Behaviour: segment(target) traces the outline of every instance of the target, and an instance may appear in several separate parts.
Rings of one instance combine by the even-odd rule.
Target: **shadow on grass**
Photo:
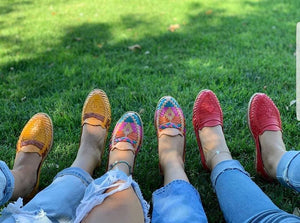
[[[32,1],[23,1],[9,0],[9,3],[5,2],[5,0],[1,2],[0,7],[0,15],[4,16],[15,11],[20,9],[20,7],[23,7],[21,6],[32,4]]]
[[[40,111],[44,111],[50,114],[53,119],[55,128],[55,143],[43,171],[48,173],[42,177],[42,186],[49,184],[55,173],[71,164],[76,154],[80,132],[80,117],[81,107],[88,92],[95,87],[104,89],[110,98],[112,108],[113,126],[118,118],[127,110],[139,111],[144,122],[145,133],[144,145],[137,159],[135,177],[140,184],[147,200],[151,200],[151,192],[161,185],[158,169],[157,145],[153,123],[154,109],[159,98],[164,95],[173,95],[182,106],[187,120],[187,146],[186,169],[192,183],[200,193],[210,222],[223,222],[222,214],[218,209],[216,197],[211,188],[209,180],[209,173],[204,172],[200,166],[200,159],[191,123],[191,113],[194,99],[199,91],[204,88],[210,88],[217,94],[223,107],[225,122],[224,131],[234,157],[240,160],[247,170],[253,175],[254,145],[247,128],[246,117],[247,102],[254,92],[262,91],[274,98],[282,112],[284,126],[288,127],[287,138],[294,138],[288,141],[288,146],[297,144],[297,127],[294,120],[295,112],[285,109],[285,104],[294,98],[294,54],[295,47],[294,32],[298,11],[299,3],[295,1],[288,4],[267,0],[254,3],[250,2],[242,3],[243,7],[254,7],[253,11],[242,16],[228,16],[225,9],[219,8],[208,9],[196,2],[190,4],[190,13],[187,21],[182,23],[178,30],[157,35],[151,33],[151,29],[160,22],[144,20],[141,14],[129,14],[123,17],[121,22],[116,24],[102,23],[89,23],[78,26],[66,26],[66,34],[57,45],[52,46],[34,58],[10,63],[1,68],[0,77],[0,98],[5,108],[1,109],[1,132],[7,132],[0,137],[4,144],[13,145],[15,140],[10,135],[17,136],[20,129],[33,113]],[[278,206],[288,211],[299,204],[294,193],[278,184],[268,185],[259,179],[254,179]],[[142,26],[151,26],[149,33],[144,38],[129,38],[114,42],[112,30],[116,25],[130,31]],[[127,47],[138,43],[143,48],[135,52],[130,51]],[[95,175],[100,176],[105,169],[103,164]],[[12,160],[13,155],[11,151],[4,160]],[[1,41],[14,41],[4,37]],[[102,163],[106,163],[106,153]],[[281,87],[273,87],[278,85],[278,79]],[[5,10],[9,13],[9,7]]]

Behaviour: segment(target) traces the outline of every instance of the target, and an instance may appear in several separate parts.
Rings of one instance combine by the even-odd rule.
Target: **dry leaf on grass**
[[[207,15],[211,15],[213,12],[213,10],[209,10],[204,13]]]
[[[173,32],[181,27],[180,26],[179,24],[172,24],[174,25],[170,25],[168,29],[169,31]]]
[[[136,45],[129,46],[128,49],[132,51],[142,50],[141,49],[142,47],[138,44],[134,44]]]
[[[99,48],[102,48],[103,46],[103,44],[97,44],[98,49]]]

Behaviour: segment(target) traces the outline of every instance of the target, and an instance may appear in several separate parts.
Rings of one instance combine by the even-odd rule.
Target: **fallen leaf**
[[[264,86],[263,89],[266,90],[267,88],[267,86]]]
[[[168,29],[169,31],[173,32],[181,27],[180,26],[179,24],[172,24],[174,25],[170,25]]]
[[[128,49],[132,51],[142,50],[141,49],[142,47],[138,44],[134,44],[136,45],[129,46]]]
[[[141,114],[145,112],[145,109],[141,108],[139,112],[139,114]]]
[[[97,44],[98,48],[102,48],[103,46],[103,44]]]
[[[213,12],[213,10],[209,10],[204,13],[207,15],[211,15]]]
[[[54,16],[56,15],[56,12],[52,12],[51,15]]]
[[[21,98],[21,101],[25,101],[26,100],[26,96],[25,96]]]
[[[299,216],[300,216],[300,209],[297,207],[296,206],[293,212],[294,215]]]
[[[296,102],[296,100],[292,100],[291,102],[290,100],[290,105],[288,106],[291,106],[295,104]]]
[[[79,41],[83,40],[82,39],[81,37],[75,37],[74,40]]]

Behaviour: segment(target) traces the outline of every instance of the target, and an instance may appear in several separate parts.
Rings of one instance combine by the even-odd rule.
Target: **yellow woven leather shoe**
[[[99,89],[94,89],[94,90],[90,92],[85,101],[82,112],[82,126],[86,124],[92,125],[95,126],[100,126],[103,128],[108,130],[111,122],[111,110],[109,101],[107,96],[104,91],[103,91]]]
[[[33,197],[37,193],[39,185],[40,174],[42,165],[50,150],[52,146],[53,142],[53,126],[51,118],[47,114],[43,113],[37,113],[27,122],[22,131],[19,137],[16,147],[16,153],[22,152],[29,153],[38,153],[42,157],[41,162],[38,168],[37,173],[37,180],[35,185],[32,191],[25,199],[29,199]]]

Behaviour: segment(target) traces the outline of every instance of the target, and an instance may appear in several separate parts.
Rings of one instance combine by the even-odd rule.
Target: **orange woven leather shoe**
[[[204,169],[209,170],[204,154],[199,135],[199,130],[200,130],[204,127],[213,127],[219,125],[223,126],[223,114],[218,100],[215,94],[210,90],[202,90],[198,94],[194,103],[193,112],[193,124],[195,133],[197,140],[198,145],[201,156],[201,162],[204,168]]]
[[[89,125],[96,126],[100,126],[106,130],[106,134],[104,140],[104,145],[105,145],[111,121],[111,110],[109,100],[106,94],[103,90],[97,89],[95,89],[90,92],[85,101],[83,106],[81,119],[82,127],[86,124]],[[102,149],[101,158],[104,151],[104,149]],[[100,161],[99,166],[101,163]]]
[[[268,174],[265,169],[263,163],[261,153],[261,148],[259,140],[259,135],[262,135],[266,131],[281,131],[282,129],[280,115],[279,111],[276,106],[270,98],[266,95],[262,93],[255,93],[251,98],[249,102],[248,111],[248,125],[251,132],[255,141],[256,149],[256,167],[257,173],[266,179],[271,181],[272,179]]]
[[[39,184],[40,175],[41,167],[50,150],[52,146],[53,140],[53,127],[51,119],[47,114],[43,113],[37,113],[29,120],[23,129],[18,140],[16,148],[16,153],[22,152],[31,153],[38,153],[42,158],[42,159],[37,171],[37,180],[33,190],[25,199],[30,199],[37,193]]]
[[[108,130],[111,122],[111,111],[110,104],[108,98],[106,94],[103,90],[98,89],[94,89],[94,90],[90,92],[85,101],[82,112],[82,125],[87,124],[95,126],[100,126],[103,128]]]

